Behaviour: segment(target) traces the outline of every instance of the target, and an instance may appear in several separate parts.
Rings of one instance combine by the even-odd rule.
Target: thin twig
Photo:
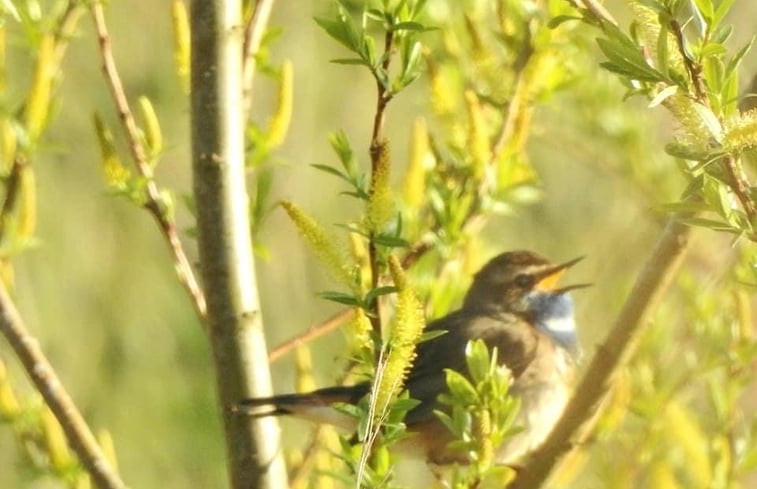
[[[25,159],[19,155],[15,155],[13,162],[5,183],[5,196],[0,207],[0,242],[5,237],[6,227],[11,215],[15,208],[20,189],[21,174],[23,167],[27,164]]]
[[[245,120],[247,120],[251,114],[253,97],[253,89],[256,66],[256,58],[269,21],[273,5],[275,0],[257,0],[254,10],[245,28],[243,68],[243,80],[242,85]]]
[[[31,379],[60,424],[83,466],[88,470],[97,486],[102,489],[125,489],[126,487],[103,453],[89,427],[39,346],[38,341],[28,333],[18,312],[8,293],[2,280],[0,280],[0,329],[24,367]]]
[[[704,83],[702,79],[702,67],[693,60],[686,48],[684,35],[680,24],[677,20],[673,19],[669,21],[669,26],[675,38],[678,49],[690,78],[696,95],[697,101],[706,105],[708,104],[708,98]]]
[[[369,150],[371,161],[371,182],[375,182],[380,160],[383,152],[388,150],[384,147],[388,144],[383,135],[386,108],[393,95],[385,86],[379,73],[383,73],[388,77],[391,60],[391,52],[394,40],[393,31],[388,31],[385,35],[385,39],[383,60],[377,74],[374,72],[377,88],[376,107]],[[379,274],[378,251],[374,236],[370,236],[368,245],[368,249],[372,289],[379,286]],[[379,299],[375,300],[373,309],[368,316],[374,333],[379,339],[381,336],[381,311]],[[373,185],[370,192],[373,193]]]
[[[606,339],[599,347],[581,382],[557,424],[543,445],[537,449],[507,489],[531,489],[541,487],[558,461],[573,448],[573,439],[587,420],[591,419],[600,402],[609,390],[613,377],[634,350],[634,340],[646,324],[658,301],[676,274],[687,250],[691,228],[677,221],[680,216],[673,216],[669,220],[640,273],[633,288]]]
[[[144,206],[154,218],[166,239],[173,257],[179,281],[189,293],[196,312],[203,323],[206,316],[206,300],[182,245],[175,223],[167,214],[159,189],[154,179],[152,168],[148,162],[145,150],[141,142],[139,131],[133,116],[115,63],[102,5],[98,0],[91,3],[91,12],[96,28],[103,65],[103,71],[115,103],[129,146],[132,158],[139,174],[145,181],[145,201]]]
[[[268,355],[269,362],[272,363],[278,360],[287,353],[309,342],[338,328],[340,325],[353,318],[355,313],[353,308],[345,308],[322,322],[317,324],[313,325],[305,331],[296,335],[273,348]]]
[[[578,9],[585,9],[592,16],[594,20],[601,22],[604,21],[616,26],[619,24],[610,13],[610,12],[606,10],[604,6],[596,0],[567,0],[571,5]]]
[[[740,201],[750,223],[757,224],[755,220],[757,217],[757,209],[754,200],[750,197],[749,192],[750,184],[741,166],[734,156],[729,154],[723,158],[723,166],[731,181],[730,184],[731,189]]]

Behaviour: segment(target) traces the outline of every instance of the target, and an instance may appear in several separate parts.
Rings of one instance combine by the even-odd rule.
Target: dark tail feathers
[[[316,390],[308,393],[276,395],[277,396],[243,399],[233,407],[234,411],[254,417],[259,417],[295,414],[301,409],[309,407],[326,406],[336,403],[356,404],[361,398],[369,392],[370,386],[367,382],[351,386],[334,386]]]

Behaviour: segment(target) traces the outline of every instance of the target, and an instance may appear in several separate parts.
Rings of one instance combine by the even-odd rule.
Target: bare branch
[[[102,489],[125,489],[126,486],[106,458],[86,422],[40,348],[37,340],[28,333],[19,314],[6,289],[4,284],[0,279],[0,329],[8,341],[36,387],[60,424],[83,466],[88,470],[97,486]]]
[[[160,191],[154,179],[152,168],[148,162],[145,150],[141,142],[139,131],[133,116],[115,63],[102,5],[99,1],[92,1],[91,12],[97,33],[103,65],[103,70],[116,106],[129,146],[132,158],[139,174],[146,182],[145,193],[146,201],[144,206],[154,218],[166,239],[173,257],[177,274],[180,282],[192,299],[193,305],[200,319],[204,320],[206,313],[206,303],[204,295],[184,250],[175,224],[166,211]]]
[[[601,344],[561,418],[543,445],[537,449],[507,489],[531,489],[541,487],[558,461],[573,447],[573,439],[585,423],[592,418],[600,402],[608,391],[615,374],[633,352],[635,339],[646,324],[658,301],[676,274],[688,247],[691,228],[677,221],[678,216],[673,216],[669,220],[639,275],[632,290],[605,341]]]
[[[270,18],[273,5],[275,0],[257,0],[254,10],[248,22],[245,27],[243,77],[242,87],[243,93],[243,101],[245,120],[247,120],[251,114],[253,98],[252,94],[256,67],[257,63],[255,58],[260,48],[261,43]]]
[[[268,358],[270,363],[277,361],[286,354],[298,347],[303,345],[336,329],[342,324],[353,318],[355,313],[353,308],[346,308],[330,317],[323,322],[313,325],[305,331],[274,347],[269,353]]]
[[[729,185],[736,196],[740,201],[750,223],[757,224],[757,207],[754,201],[750,196],[750,184],[744,171],[738,160],[732,155],[726,155],[723,159],[722,163],[725,170],[730,179]]]

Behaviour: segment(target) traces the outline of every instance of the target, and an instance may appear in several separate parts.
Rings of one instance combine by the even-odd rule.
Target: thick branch
[[[152,168],[148,162],[145,150],[141,142],[139,131],[131,111],[114,59],[102,5],[99,1],[92,1],[91,10],[97,33],[103,65],[103,70],[116,106],[129,146],[132,157],[138,172],[145,181],[145,207],[157,222],[166,239],[173,257],[177,274],[180,282],[190,295],[195,309],[200,319],[204,319],[206,312],[205,297],[197,281],[178,234],[175,223],[167,214],[159,189],[154,180]]]
[[[83,466],[88,470],[97,486],[102,489],[125,489],[126,487],[103,453],[89,427],[40,348],[37,340],[29,335],[16,308],[8,294],[2,281],[0,279],[0,328],[38,390],[60,424]]]
[[[645,325],[658,300],[676,274],[687,249],[691,228],[680,223],[673,217],[668,222],[639,275],[631,292],[605,341],[600,345],[581,382],[558,423],[543,445],[536,451],[510,485],[508,489],[533,489],[541,487],[560,458],[572,448],[572,440],[586,421],[591,419],[601,400],[608,391],[613,377],[633,351],[634,340]]]
[[[270,395],[271,386],[253,258],[248,207],[249,199],[245,186],[244,119],[242,111],[242,37],[241,0],[193,1],[191,5],[192,59],[191,91],[193,174],[194,194],[197,205],[198,244],[202,276],[208,304],[207,320],[210,332],[220,404],[223,417],[232,489],[269,488],[287,488],[287,475],[280,452],[278,426],[273,418],[254,418],[235,414],[232,409],[240,399]]]

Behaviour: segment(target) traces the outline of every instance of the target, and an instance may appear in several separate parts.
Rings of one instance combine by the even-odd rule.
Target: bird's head
[[[582,259],[578,258],[561,264],[556,264],[537,254],[527,251],[514,251],[501,254],[489,261],[475,276],[472,284],[464,300],[463,309],[483,311],[490,313],[513,313],[527,318],[538,327],[561,343],[575,341],[575,333],[572,328],[573,304],[567,293],[571,290],[587,286],[589,284],[578,284],[558,287],[558,281],[565,271]]]

